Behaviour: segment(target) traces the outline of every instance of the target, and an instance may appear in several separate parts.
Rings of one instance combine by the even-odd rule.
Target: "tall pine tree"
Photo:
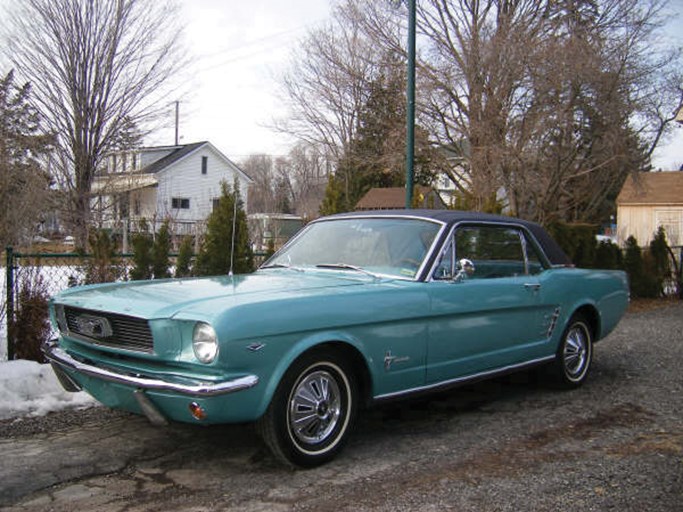
[[[236,211],[237,214],[235,223],[234,250],[232,256],[232,269],[234,273],[250,273],[254,268],[253,253],[250,246],[246,215],[238,186],[236,182],[233,190],[227,183],[222,182],[222,194],[217,205],[209,216],[207,223],[207,231],[198,253],[195,269],[196,274],[202,276],[228,274],[231,268],[231,257],[233,242],[233,218]]]

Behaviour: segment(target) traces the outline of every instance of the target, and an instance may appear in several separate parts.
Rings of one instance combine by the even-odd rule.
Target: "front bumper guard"
[[[259,380],[256,375],[249,375],[235,379],[221,382],[205,381],[197,381],[191,384],[186,384],[166,381],[162,379],[126,374],[102,368],[76,360],[65,351],[59,347],[55,341],[51,341],[44,344],[42,348],[46,358],[51,364],[61,384],[68,391],[80,391],[81,386],[63,370],[71,370],[84,375],[119,384],[130,386],[145,391],[168,391],[191,397],[209,397],[227,394],[251,388],[257,385]]]

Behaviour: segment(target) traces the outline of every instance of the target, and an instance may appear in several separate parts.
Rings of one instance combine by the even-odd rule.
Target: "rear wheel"
[[[553,367],[555,380],[561,387],[570,389],[580,386],[586,379],[592,362],[593,346],[592,331],[586,319],[581,315],[575,315],[571,319],[563,334]]]
[[[346,359],[329,349],[320,349],[305,354],[291,365],[280,383],[268,409],[257,425],[260,435],[276,457],[287,464],[303,467],[314,467],[329,461],[342,449],[348,438],[357,410],[357,386]]]

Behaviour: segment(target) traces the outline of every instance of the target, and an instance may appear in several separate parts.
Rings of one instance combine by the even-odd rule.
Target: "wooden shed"
[[[630,235],[634,236],[641,247],[649,244],[659,226],[664,226],[670,246],[679,247],[683,244],[683,172],[648,172],[629,176],[624,185],[617,199],[617,240],[622,246]]]

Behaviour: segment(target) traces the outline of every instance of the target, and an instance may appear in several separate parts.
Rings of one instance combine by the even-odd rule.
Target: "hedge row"
[[[598,231],[597,226],[582,224],[562,224],[558,223],[550,226],[548,230],[578,268],[617,269],[626,271],[629,277],[631,296],[639,298],[654,298],[673,295],[683,298],[683,286],[680,262],[674,257],[674,253],[667,243],[665,230],[660,226],[648,248],[641,248],[633,235],[627,239],[623,250],[614,243],[607,241],[598,241],[596,236]]]

